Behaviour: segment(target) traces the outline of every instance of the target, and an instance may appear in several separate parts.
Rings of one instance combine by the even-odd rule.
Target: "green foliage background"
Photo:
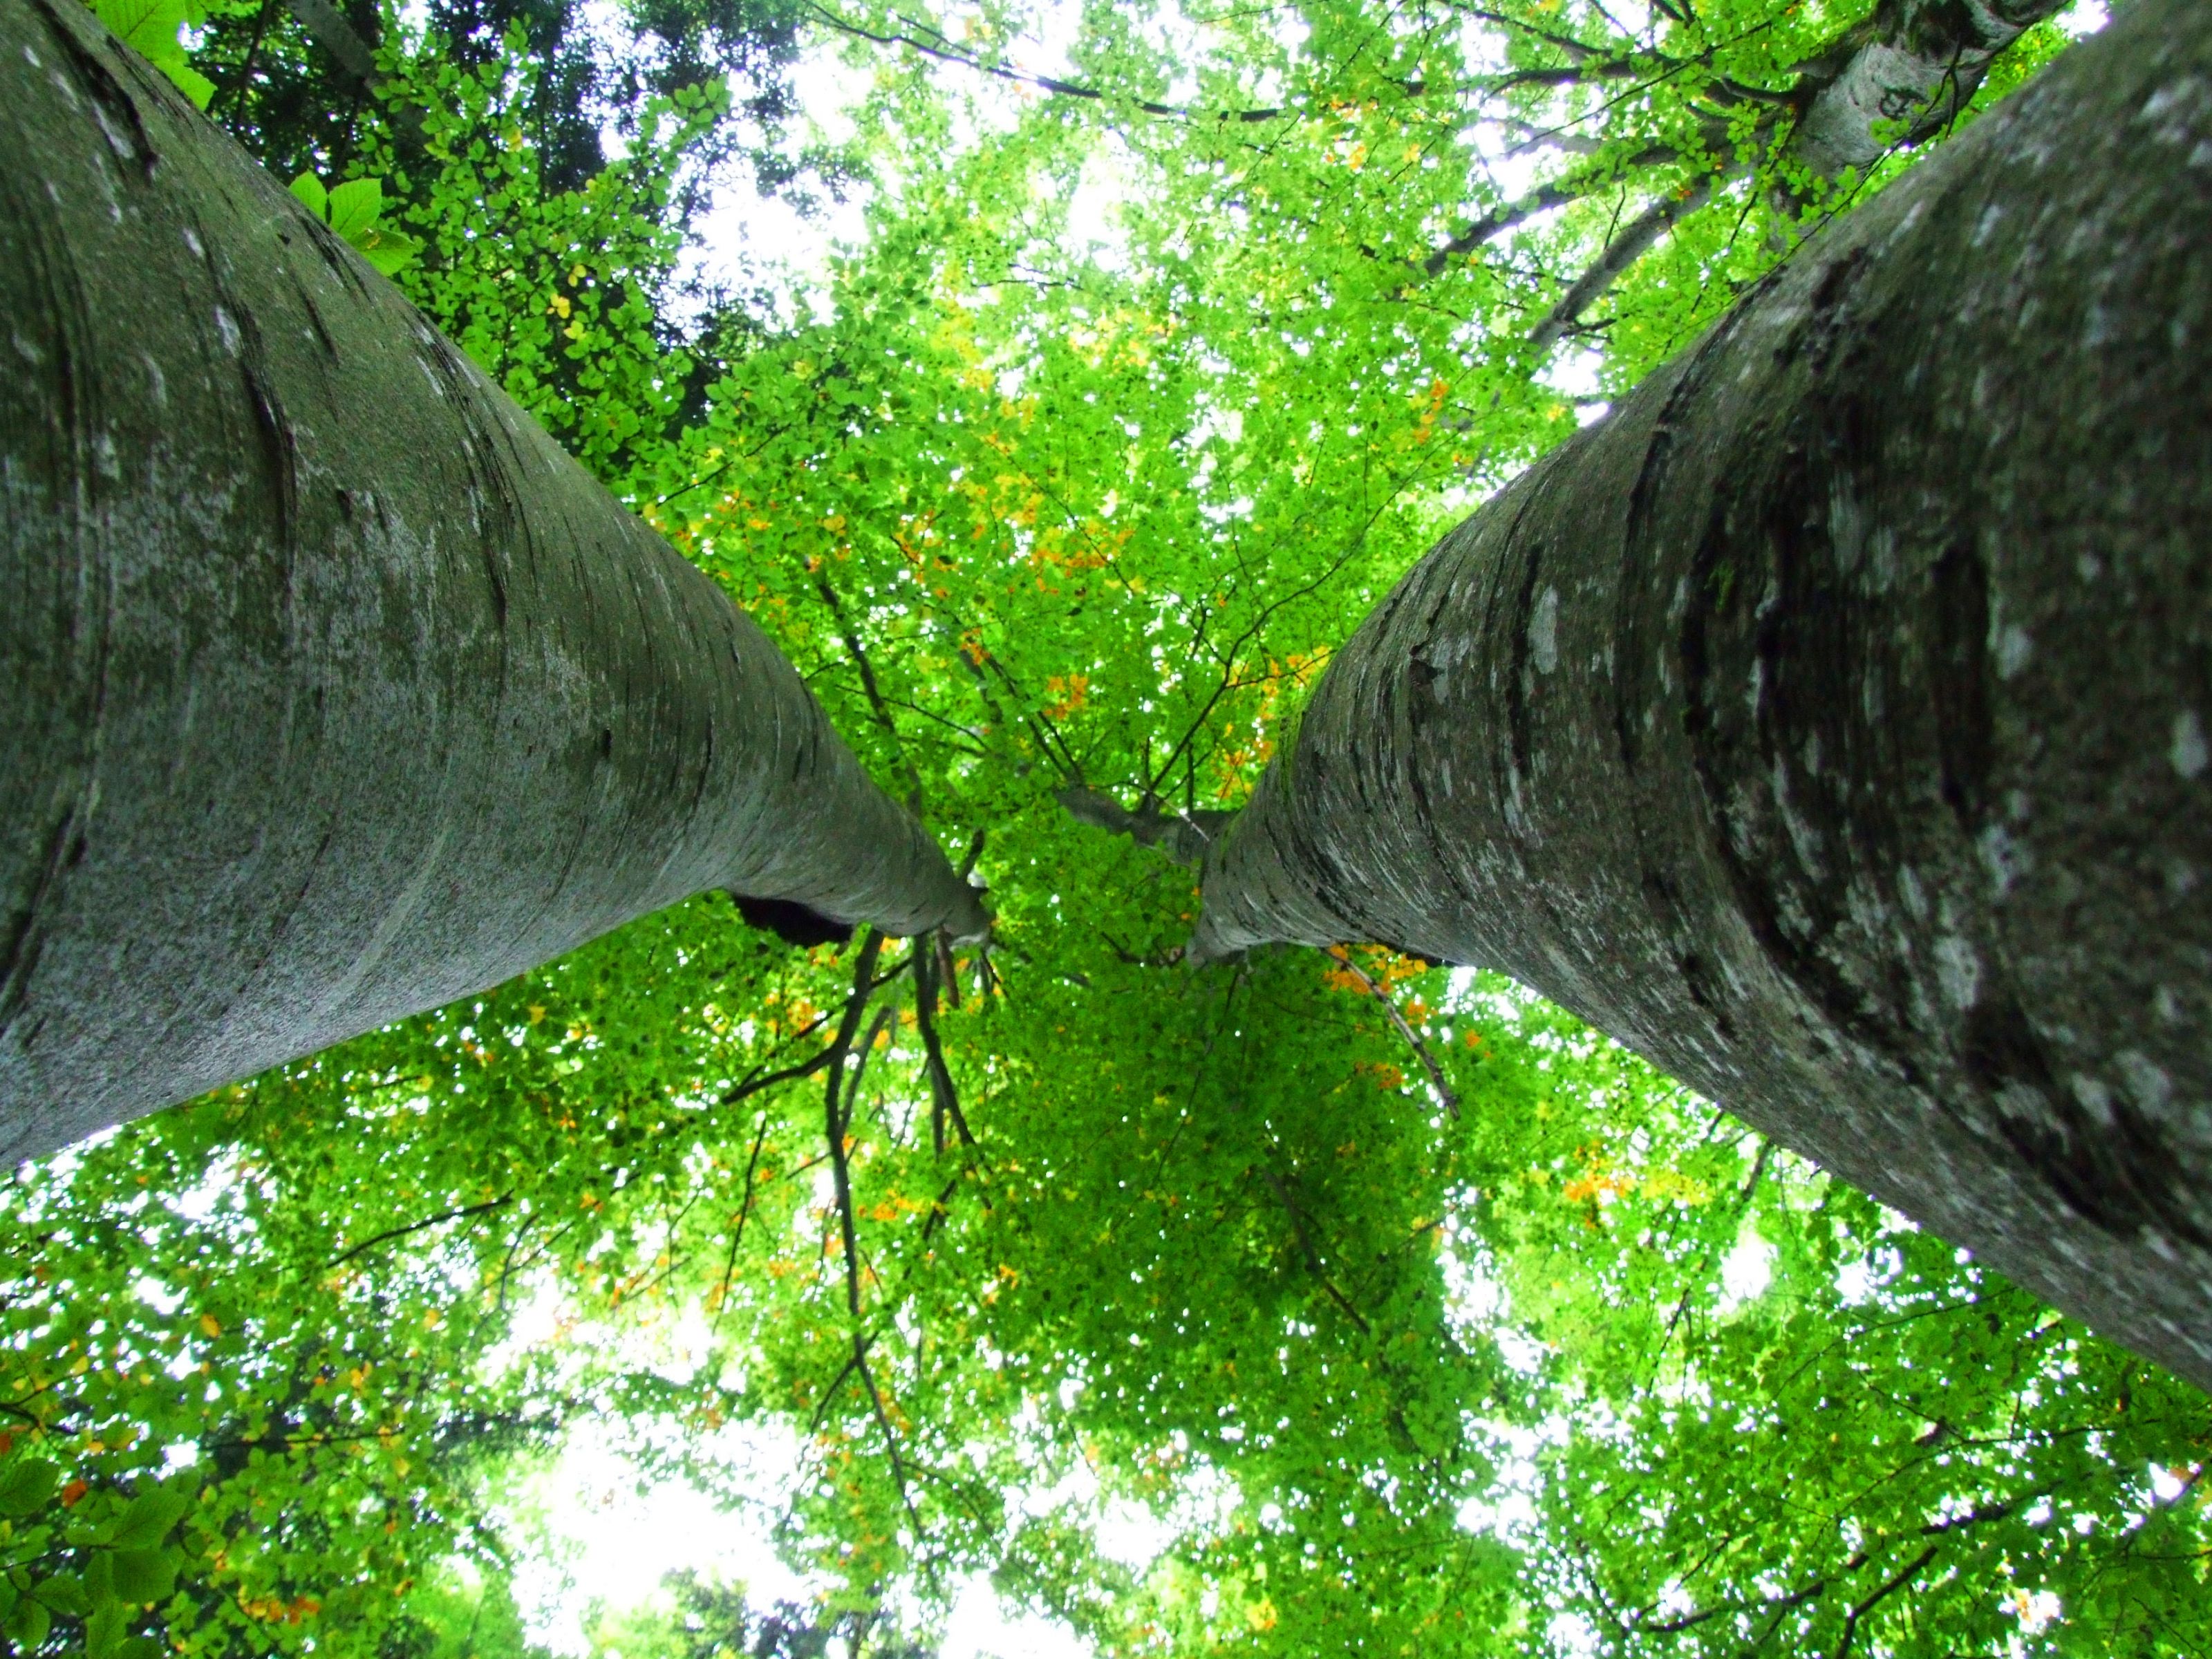
[[[1684,343],[1818,222],[1913,159],[1831,186],[1789,177],[1770,97],[1866,7],[1734,0],[1623,21],[1591,0],[1190,10],[1097,3],[1075,10],[1064,70],[1026,69],[1017,9],[623,12],[611,33],[547,11],[374,17],[380,82],[345,92],[278,8],[216,6],[165,24],[216,112],[266,159],[407,240],[410,296],[780,639],[875,771],[989,882],[999,922],[988,952],[876,941],[795,952],[700,898],[497,989],[24,1168],[0,1194],[0,1626],[19,1652],[520,1655],[514,1494],[576,1425],[620,1425],[642,1467],[743,1500],[728,1435],[767,1425],[804,1449],[779,1543],[826,1589],[817,1605],[770,1610],[696,1579],[599,1638],[624,1655],[915,1651],[967,1573],[1071,1623],[1103,1653],[2195,1654],[2209,1648],[2205,1399],[2093,1337],[1498,978],[1364,952],[1272,952],[1202,973],[1178,960],[1196,897],[1187,870],[1071,817],[1056,792],[1082,786],[1157,812],[1234,807],[1334,643],[1474,501]],[[780,189],[870,191],[868,231],[805,302],[714,288],[684,262],[692,217],[744,158]],[[842,146],[781,132],[801,20],[872,80]],[[1551,350],[1528,337],[1626,216],[1712,188]],[[1140,1504],[1174,1540],[1139,1568],[1101,1551],[1101,1517]],[[1547,180],[1563,204],[1432,258]],[[2062,46],[2046,26],[2008,55],[1984,103]]]

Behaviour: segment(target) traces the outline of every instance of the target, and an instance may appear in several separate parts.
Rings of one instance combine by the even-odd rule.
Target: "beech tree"
[[[1321,1],[1283,9],[1126,3],[1070,10],[837,0],[805,49],[842,52],[860,96],[830,161],[873,185],[866,224],[829,259],[783,274],[715,248],[736,304],[699,325],[675,228],[718,93],[608,114],[635,142],[578,185],[532,117],[564,69],[507,41],[466,72],[421,8],[386,10],[350,161],[313,165],[416,246],[395,282],[441,330],[779,642],[866,764],[992,882],[991,935],[790,947],[710,891],[503,981],[20,1167],[0,1187],[0,1626],[26,1653],[521,1657],[548,1644],[675,1659],[921,1651],[979,1577],[1109,1654],[1722,1659],[1763,1651],[1905,1659],[2201,1653],[2212,1632],[2212,1401],[1491,969],[1441,968],[1376,945],[1250,951],[1220,972],[1188,971],[1197,853],[1243,803],[1335,647],[1451,524],[1692,341],[1823,218],[1911,177],[1949,125],[1826,180],[1787,158],[1800,98],[1845,43],[1899,51],[1898,24],[1996,15],[1836,1]],[[647,1537],[696,1573],[556,1638],[562,1447],[617,1446],[647,1485],[696,1484],[801,1576],[789,1594],[629,1507],[627,1469],[594,1477],[577,1533]],[[2063,52],[2082,15],[2024,30],[1954,112],[1967,129]],[[241,70],[234,24],[179,48],[219,88]],[[1621,230],[1705,180],[1711,191],[1623,263]],[[1462,232],[1556,186],[1564,199],[1428,266]],[[1579,289],[1595,295],[1542,349],[1532,336]],[[263,53],[323,50],[272,27]]]
[[[506,977],[634,917],[712,887],[742,894],[803,935],[866,920],[899,933],[981,931],[981,902],[918,825],[870,782],[778,649],[714,587],[616,501],[335,234],[73,0],[10,0],[5,13],[9,258],[0,281],[17,362],[5,382],[7,611],[0,640],[0,769],[9,781],[0,842],[0,1150],[25,1157]]]
[[[1215,957],[1265,941],[1379,939],[1430,959],[1498,967],[1558,1000],[1786,1144],[1864,1187],[2131,1347],[2212,1384],[2212,1149],[2201,1122],[2212,1091],[2212,932],[2192,892],[2212,856],[2205,670],[2212,570],[2212,427],[2203,395],[2212,111],[2203,99],[2212,32],[2201,6],[2146,5],[1872,204],[1830,228],[1603,422],[1561,447],[1449,536],[1384,601],[1330,666],[1288,747],[1208,860],[1197,952]]]

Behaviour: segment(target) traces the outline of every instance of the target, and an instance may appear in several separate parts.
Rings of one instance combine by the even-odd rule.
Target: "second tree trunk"
[[[1693,348],[1457,529],[1401,583],[1330,666],[1297,734],[1208,863],[1199,955],[1276,940],[1381,939],[1433,959],[1502,968],[1691,1085],[2116,1339],[2212,1387],[2212,9],[2164,0],[2082,46],[1909,177],[1816,240]]]

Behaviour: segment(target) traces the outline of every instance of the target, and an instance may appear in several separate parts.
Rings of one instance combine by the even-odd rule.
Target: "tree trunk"
[[[1887,0],[1814,62],[1805,65],[1790,99],[1796,117],[1783,154],[1785,160],[1805,167],[1820,179],[1832,180],[1850,167],[1864,170],[1896,149],[1938,138],[1969,104],[1996,58],[2027,28],[2064,9],[2067,0]]]
[[[2212,1386],[2212,7],[2166,0],[2135,9],[1888,191],[1814,240],[1695,346],[1444,538],[1331,664],[1297,733],[1208,861],[1197,956],[1267,942],[1379,939],[1432,959],[1498,967],[1545,993],[1781,1141],[1857,1183],[2121,1342]]]
[[[899,933],[981,930],[979,901],[918,826],[868,781],[787,662],[719,590],[626,512],[368,267],[73,0],[0,0],[0,305],[9,335],[0,385],[0,1157],[19,1158],[497,981],[644,913],[715,887]]]

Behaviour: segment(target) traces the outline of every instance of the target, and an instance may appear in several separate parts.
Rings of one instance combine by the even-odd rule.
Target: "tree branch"
[[[378,1245],[451,1221],[500,1209],[510,1203],[514,1195],[511,1191],[495,1200],[453,1209],[422,1220],[379,1233],[334,1257],[319,1271],[326,1272]]]
[[[1710,1245],[1700,1257],[1695,1275],[1677,1299],[1654,1353],[1652,1379],[1656,1380],[1657,1369],[1698,1286],[1698,1281],[1710,1268],[1715,1249]],[[1769,1164],[1775,1143],[1762,1137],[1759,1150],[1729,1215],[1738,1224]]]
[[[1354,963],[1346,946],[1330,946],[1326,952],[1345,969],[1383,1007],[1395,1028],[1416,1054],[1450,1117],[1456,1121],[1462,1115],[1459,1097],[1447,1082],[1439,1066],[1420,1035],[1407,1023],[1388,991]]]
[[[1291,1195],[1286,1185],[1273,1170],[1261,1166],[1261,1172],[1275,1194],[1291,1218],[1293,1231],[1308,1267],[1327,1293],[1364,1335],[1372,1335],[1371,1327],[1366,1319],[1331,1279],[1310,1237],[1302,1212]]]
[[[867,928],[855,963],[854,983],[836,1036],[827,1050],[829,1078],[825,1093],[825,1126],[842,1237],[847,1257],[848,1310],[857,1322],[860,1310],[857,1249],[845,1139],[848,1115],[842,1104],[846,1082],[842,1063],[849,1052],[873,989],[872,969],[882,946],[883,935],[873,927]]]
[[[391,94],[401,89],[394,81],[378,73],[374,45],[363,38],[330,0],[285,0],[290,12],[344,75],[367,92],[386,102],[394,125],[417,143],[422,137],[422,112],[410,103],[396,102]],[[242,81],[238,96],[242,100],[246,89]]]
[[[769,1127],[769,1115],[763,1110],[749,1158],[744,1176],[744,1188],[740,1211],[734,1224],[731,1243],[719,1285],[721,1299],[710,1332],[718,1332],[729,1304],[731,1286],[736,1261],[754,1197],[756,1176]]]
[[[898,1438],[866,1358],[869,1340],[862,1327],[861,1270],[847,1147],[847,1133],[853,1115],[853,1098],[860,1074],[858,1067],[848,1086],[842,1064],[851,1048],[874,987],[873,967],[882,945],[883,935],[873,927],[868,928],[855,963],[853,988],[832,1048],[835,1056],[825,1092],[825,1121],[845,1268],[847,1306],[851,1321],[852,1358],[847,1370],[858,1374],[870,1398],[875,1416],[884,1437],[887,1455],[896,1486],[919,1543],[923,1534],[920,1519],[913,1502]],[[924,960],[918,944],[915,959]]]
[[[1621,173],[1631,168],[1668,165],[1682,160],[1680,150],[1671,145],[1654,144],[1625,159],[1614,166],[1594,169],[1543,185],[1469,223],[1460,234],[1437,247],[1422,263],[1421,270],[1430,277],[1443,273],[1452,258],[1462,255],[1542,213],[1577,202],[1620,182]]]
[[[857,668],[875,721],[889,738],[897,765],[904,774],[908,787],[907,805],[918,819],[921,814],[921,793],[919,773],[904,750],[893,718],[869,659],[847,617],[839,596],[824,572],[817,575],[817,589],[831,613],[840,639]]]
[[[1529,336],[1529,343],[1540,355],[1547,353],[1589,307],[1678,221],[1705,205],[1712,197],[1716,180],[1709,176],[1662,199],[1614,236],[1598,258],[1568,289]]]
[[[1704,148],[1711,154],[1759,154],[1786,124],[1780,160],[1817,185],[1829,184],[1850,168],[1865,169],[1898,149],[1927,143],[1953,125],[1978,91],[1994,62],[2030,27],[2062,9],[2067,0],[2010,0],[2010,3],[1958,7],[1928,0],[1899,0],[1844,31],[1820,52],[1791,67],[1787,88],[1766,88],[1716,74],[1701,92],[1717,109],[1701,126]],[[1450,261],[1544,211],[1581,199],[1616,179],[1616,172],[1548,183],[1476,220],[1422,261],[1425,275],[1440,275]],[[1535,343],[1546,350],[1671,223],[1710,198],[1706,196],[1668,215],[1656,208],[1611,246],[1585,276],[1589,292],[1568,295],[1539,328]],[[1636,71],[1637,59],[1604,57],[1601,48],[1486,10],[1468,13],[1566,52],[1572,68],[1530,74],[1558,81],[1616,78]],[[1770,185],[1770,197],[1777,210],[1793,217],[1807,206],[1809,191],[1785,175]],[[1748,103],[1765,109],[1751,135],[1730,135],[1723,110]],[[1682,161],[1679,148],[1656,143],[1620,164],[1622,170]],[[1588,148],[1562,135],[1532,130],[1516,150],[1552,143],[1564,148]],[[1698,60],[1675,64],[1669,76]]]
[[[1863,170],[1893,150],[1934,139],[1954,123],[1982,85],[1994,61],[2030,27],[2062,9],[2067,0],[2022,0],[1962,6],[1930,0],[1901,0],[1880,7],[1816,56],[1801,64],[1784,100],[1797,115],[1783,156],[1825,184],[1853,167]],[[1790,212],[1805,205],[1802,195],[1785,180],[1774,187],[1778,206]]]
[[[805,1061],[764,1073],[757,1066],[719,1100],[718,1106],[726,1107],[782,1083],[815,1075],[830,1062],[835,1042]],[[871,992],[893,981],[910,965],[908,960],[902,960],[886,973],[872,980]],[[778,1049],[808,1035],[825,1023],[829,1016],[822,1014],[777,1046]]]
[[[721,1105],[727,1106],[780,1084],[815,1075],[831,1062],[835,1052],[834,1044],[819,1051],[808,1060],[764,1074],[749,1078],[732,1088],[720,1101]]]
[[[931,955],[918,945],[915,952],[916,1026],[925,1047],[925,1071],[932,1092],[933,1150],[940,1157],[945,1150],[945,1129],[949,1121],[964,1146],[973,1147],[976,1142],[962,1111],[934,1024],[937,995],[936,965]]]
[[[1214,837],[1235,815],[1233,811],[1200,808],[1187,814],[1162,810],[1150,795],[1133,812],[1102,791],[1072,783],[1054,792],[1054,798],[1077,821],[1111,834],[1128,835],[1140,845],[1154,848],[1176,863],[1188,868],[1198,868]]]
[[[329,0],[286,0],[289,9],[304,28],[348,76],[374,91],[379,82],[374,49]]]
[[[810,1434],[817,1432],[838,1391],[860,1363],[866,1347],[872,1345],[872,1338],[856,1342],[854,1353],[848,1358],[824,1392],[810,1422]]]
[[[808,8],[821,21],[848,35],[882,46],[903,46],[932,58],[1050,94],[1105,104],[1120,103],[1150,115],[1176,119],[1259,124],[1281,118],[1291,112],[1278,108],[1217,112],[1210,114],[1139,98],[1109,94],[1102,89],[1023,70],[963,52],[934,30],[903,19],[932,39],[926,40],[907,33],[878,33],[837,15],[814,0],[808,0]]]
[[[1859,1622],[1865,1614],[1919,1573],[1939,1553],[1939,1546],[1932,1545],[1863,1601],[1849,1608],[1841,1638],[1832,1659],[1845,1659],[1855,1640]]]

